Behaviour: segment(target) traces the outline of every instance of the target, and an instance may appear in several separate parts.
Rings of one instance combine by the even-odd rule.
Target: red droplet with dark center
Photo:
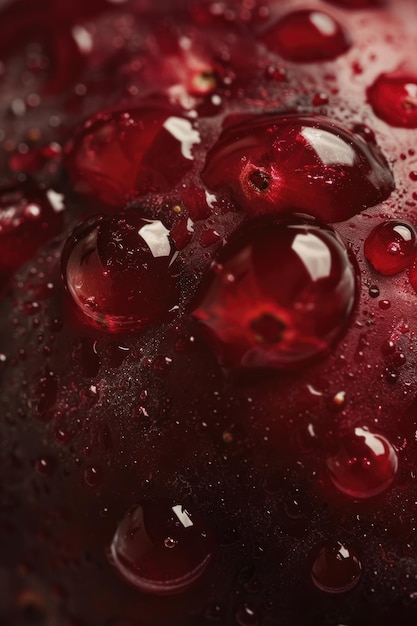
[[[272,115],[248,116],[236,123],[231,119],[217,142],[208,154],[201,177],[210,190],[228,190],[244,211],[255,215],[263,213],[275,213],[295,207],[328,222],[345,220],[361,212],[364,208],[375,205],[388,198],[394,187],[394,179],[387,162],[375,143],[322,116]]]
[[[413,226],[405,222],[393,220],[385,221],[374,228],[365,240],[364,249],[365,257],[375,270],[381,274],[387,276],[397,274],[412,264],[417,252],[417,234]]]
[[[0,277],[6,278],[23,264],[31,258],[38,248],[60,233],[62,226],[62,214],[60,210],[62,206],[58,196],[51,190],[46,192],[31,184],[25,184],[0,191]]]
[[[376,115],[392,126],[408,128],[417,128],[417,75],[397,71],[390,74],[383,74],[379,76],[367,91],[368,99]]]
[[[331,480],[340,492],[355,499],[366,499],[380,494],[387,490],[394,481],[398,468],[398,458],[395,450],[387,438],[380,434],[372,432],[366,427],[355,427],[353,431],[343,437],[339,450],[327,458],[327,466]]]
[[[228,366],[240,368],[293,368],[298,367],[329,348],[347,327],[355,304],[356,296],[356,272],[345,246],[332,229],[304,216],[291,215],[278,219],[269,218],[255,221],[233,236],[217,260],[202,286],[192,315],[204,326],[222,362]]]
[[[312,580],[318,589],[327,593],[332,593],[336,594],[346,592],[352,589],[358,584],[362,571],[362,567],[361,562],[356,554],[345,545],[338,541],[335,541],[324,546],[319,550],[312,566],[311,573]]]
[[[120,523],[114,536],[110,552],[111,561],[123,578],[142,591],[152,594],[165,595],[180,593],[189,588],[204,572],[212,556],[214,543],[210,528],[199,514],[191,508],[166,500],[145,501],[128,511]]]
[[[92,195],[105,203],[118,207],[123,207],[129,199],[148,192],[164,192],[174,187],[192,167],[193,159],[193,146],[200,142],[199,135],[190,121],[171,108],[155,104],[149,104],[134,109],[109,113],[101,113],[87,122],[78,137],[67,149],[65,164],[70,175],[74,188],[79,193]]]
[[[115,333],[140,329],[149,324],[169,318],[176,307],[178,299],[176,254],[167,229],[159,220],[143,219],[139,213],[132,209],[124,212],[115,217],[95,218],[88,220],[75,230],[67,242],[63,255],[62,268],[64,283],[83,320]]]
[[[340,24],[331,16],[321,11],[306,9],[302,9],[288,14],[283,17],[269,30],[263,36],[263,40],[268,47],[287,60],[295,62],[315,62],[333,59],[347,51],[351,45],[351,39]]]

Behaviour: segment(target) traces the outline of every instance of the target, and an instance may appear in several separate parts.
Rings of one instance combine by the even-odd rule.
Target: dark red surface
[[[158,0],[94,1],[18,0],[0,12],[0,196],[18,195],[1,203],[0,260],[6,267],[0,309],[0,624],[7,626],[312,626],[411,626],[416,620],[416,405],[417,266],[413,233],[417,223],[416,146],[412,99],[404,97],[404,86],[385,80],[394,74],[412,82],[417,8],[413,0],[309,2],[307,7],[291,0],[268,2]],[[335,37],[301,38],[298,9],[327,13],[338,25]],[[272,36],[290,15],[291,61]],[[28,201],[40,204],[42,221],[29,221]],[[91,234],[90,259],[74,253]],[[316,236],[316,250],[298,245],[307,232]],[[283,341],[292,347],[295,363],[282,362]],[[143,237],[143,225],[162,224],[151,240]],[[409,225],[410,240],[391,227],[394,222]],[[318,279],[324,258],[331,275]],[[203,328],[209,320],[213,327],[209,340]]]

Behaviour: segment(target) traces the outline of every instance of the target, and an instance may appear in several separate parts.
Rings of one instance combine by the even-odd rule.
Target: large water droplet
[[[353,551],[338,541],[324,546],[319,550],[312,567],[311,574],[314,584],[321,590],[328,593],[342,593],[350,590],[358,584],[361,575],[362,567],[360,560]]]
[[[327,458],[327,466],[330,477],[337,489],[346,495],[356,499],[366,499],[380,494],[389,488],[396,476],[398,468],[398,460],[396,452],[387,438],[380,434],[374,433],[365,427],[356,427],[352,432],[344,436],[341,442],[341,446],[337,453]]]
[[[121,112],[101,113],[87,122],[73,144],[67,150],[66,166],[69,172],[76,190],[81,193],[90,194],[108,204],[121,207],[131,198],[149,192],[161,192],[169,190],[177,184],[192,167],[194,145],[200,142],[200,136],[189,120],[177,114],[175,110],[155,104]]]
[[[377,146],[372,140],[366,141],[362,135],[356,134],[322,116],[274,115],[246,116],[238,123],[229,122],[218,141],[208,154],[201,177],[209,189],[229,191],[238,205],[250,214],[273,213],[296,208],[328,222],[335,222],[345,220],[359,213],[367,207],[376,205],[386,199],[394,188],[394,179],[387,162]]]
[[[263,39],[268,47],[287,59],[294,62],[315,62],[333,59],[347,51],[351,45],[350,38],[338,22],[331,16],[321,11],[306,9],[302,9],[290,13],[281,18],[273,27],[264,34]]]
[[[121,332],[140,329],[145,325],[168,318],[177,305],[178,295],[176,276],[175,252],[169,236],[169,232],[159,220],[143,219],[138,212],[132,209],[124,212],[113,218],[94,218],[82,224],[68,240],[63,255],[62,267],[64,282],[73,301],[86,320],[110,332]]]
[[[347,327],[356,299],[356,271],[342,242],[332,229],[312,219],[293,215],[279,220],[270,218],[254,222],[235,235],[218,257],[216,268],[211,270],[197,297],[197,305],[192,315],[203,324],[215,349],[224,363],[236,367],[267,367],[290,368],[297,367],[328,349]]]
[[[410,128],[417,128],[417,75],[413,74],[406,74],[398,71],[390,74],[383,74],[379,76],[368,90],[368,99],[376,115],[392,126]]]
[[[210,530],[199,514],[190,508],[164,500],[145,501],[128,511],[118,527],[111,546],[111,560],[121,575],[129,582],[144,592],[162,595],[180,593],[192,585],[203,573],[211,559],[213,548],[213,541]]]

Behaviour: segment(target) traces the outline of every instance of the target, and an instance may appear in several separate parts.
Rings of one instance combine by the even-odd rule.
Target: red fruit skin
[[[151,192],[165,192],[175,186],[192,167],[192,146],[199,141],[197,132],[193,130],[191,122],[169,106],[154,104],[142,104],[134,109],[112,112],[102,112],[86,122],[75,140],[67,146],[64,164],[70,176],[74,190],[81,194],[91,195],[102,202],[113,207],[123,208],[127,201],[137,196]]]
[[[394,179],[387,162],[376,144],[321,116],[275,115],[250,116],[235,124],[230,120],[217,142],[209,152],[201,176],[208,188],[217,191],[230,191],[238,208],[251,215],[282,212],[294,207],[326,222],[336,222],[346,220],[363,211],[366,207],[373,206],[388,198],[394,187]]]

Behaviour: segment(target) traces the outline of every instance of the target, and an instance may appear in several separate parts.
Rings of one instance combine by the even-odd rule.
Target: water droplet
[[[133,209],[112,218],[95,218],[82,224],[69,239],[63,252],[63,277],[69,293],[78,310],[86,321],[114,333],[140,329],[145,325],[170,317],[176,305],[178,297],[176,278],[175,252],[167,230],[159,220],[144,219]]]
[[[357,585],[361,576],[362,568],[361,562],[354,552],[340,542],[336,541],[328,544],[320,549],[313,564],[311,572],[312,579],[315,585],[321,590],[328,593],[343,593],[349,591]]]
[[[287,14],[282,18],[269,30],[263,35],[263,39],[268,47],[286,59],[295,62],[315,62],[333,59],[347,51],[351,45],[350,38],[338,22],[332,17],[324,12],[306,9],[302,9]]]
[[[146,501],[131,509],[120,522],[111,546],[111,560],[123,577],[133,585],[145,592],[162,595],[180,593],[189,587],[201,576],[212,556],[213,542],[210,530],[199,514],[190,508],[163,500]]]
[[[84,473],[84,480],[87,485],[91,487],[96,487],[101,481],[101,472],[97,467],[93,466],[90,466],[85,468]]]
[[[410,128],[417,128],[417,75],[405,74],[399,72],[395,72],[390,74],[384,74],[380,75],[368,90],[368,99],[376,115],[392,126]]]
[[[87,122],[73,144],[67,150],[66,166],[70,174],[76,191],[92,195],[106,203],[117,207],[124,206],[129,199],[148,192],[165,192],[175,186],[192,167],[193,148],[201,139],[189,120],[177,116],[173,110],[155,105],[111,114],[101,113]]]
[[[345,220],[361,212],[365,207],[374,206],[388,197],[394,188],[394,179],[387,162],[375,142],[361,134],[356,134],[333,121],[322,116],[274,115],[249,115],[238,123],[226,120],[225,128],[218,141],[208,153],[202,174],[202,179],[211,191],[229,191],[238,206],[251,215],[297,210],[315,216],[326,222],[336,222]]]
[[[201,288],[193,315],[208,331],[207,335],[222,362],[228,366],[250,368],[263,367],[291,368],[298,367],[328,348],[347,327],[356,299],[356,270],[344,245],[331,228],[313,220],[294,215],[280,220],[270,218],[258,221],[235,233],[218,258],[219,272],[211,270]],[[332,307],[327,306],[331,294]]]
[[[337,453],[327,458],[327,466],[331,480],[339,491],[355,499],[366,499],[380,494],[389,488],[394,481],[398,468],[398,460],[397,455],[392,445],[387,438],[380,434],[374,433],[365,427],[356,427],[342,438],[340,447]]]
[[[258,626],[259,622],[256,612],[246,604],[239,608],[236,614],[236,620],[239,626]]]
[[[380,293],[380,291],[377,285],[371,285],[369,288],[368,292],[371,298],[375,298],[379,297]]]
[[[411,264],[415,257],[417,252],[417,234],[412,225],[401,221],[390,220],[383,222],[374,228],[365,240],[364,249],[365,257],[375,270],[381,274],[387,276],[396,274],[407,268]]]
[[[54,460],[48,457],[41,457],[36,461],[35,466],[36,471],[40,476],[47,477],[53,473],[55,469],[55,464]]]

